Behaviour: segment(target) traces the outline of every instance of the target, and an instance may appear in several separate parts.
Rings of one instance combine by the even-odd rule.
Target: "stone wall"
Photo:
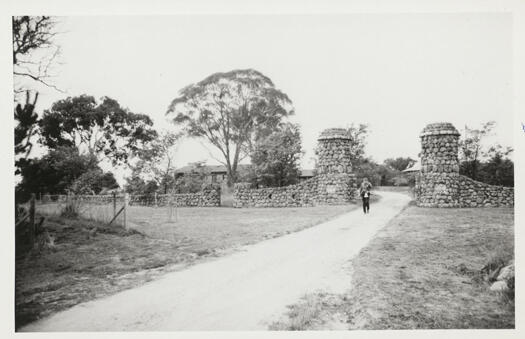
[[[351,159],[350,138],[345,129],[334,128],[323,131],[318,139],[318,145],[316,152],[318,159],[316,176],[297,184],[284,187],[278,187],[254,189],[244,182],[234,185],[234,207],[301,207],[321,205],[338,205],[350,203],[356,196],[357,181],[352,172]]]
[[[219,207],[221,203],[220,185],[210,185],[205,186],[201,191],[196,193],[176,194],[167,194],[157,195],[155,200],[155,195],[141,196],[130,196],[130,205],[149,206],[160,206],[158,207],[166,206],[189,207]]]
[[[182,207],[218,207],[221,203],[221,189],[219,184],[206,184],[200,192],[184,194],[164,194],[128,195],[128,203],[132,206],[168,206],[170,205]],[[115,196],[111,194],[97,195],[52,195],[46,194],[41,197],[40,203],[66,203],[70,200],[74,200],[85,204],[96,205],[108,205],[113,204],[114,198],[120,207],[123,203],[125,198],[124,194],[121,193]]]
[[[490,185],[473,180],[465,176],[460,175],[459,180],[459,194],[460,192],[459,200],[461,207],[487,207],[510,206],[514,206],[514,188]]]
[[[427,125],[420,135],[422,144],[421,159],[421,171],[416,177],[416,183],[415,192],[417,205],[424,207],[463,207],[514,206],[514,188],[495,186],[479,182],[459,174],[458,145],[459,133],[451,123],[436,123]]]
[[[338,205],[350,203],[355,198],[356,182],[355,176],[347,174],[331,175],[321,174],[297,184],[283,187],[273,187],[256,189],[250,188],[250,183],[237,183],[234,187],[234,207],[304,207],[322,205]]]

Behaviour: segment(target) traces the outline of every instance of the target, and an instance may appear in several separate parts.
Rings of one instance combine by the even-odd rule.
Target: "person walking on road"
[[[372,187],[372,185],[368,180],[367,178],[364,178],[360,186],[359,191],[363,204],[363,211],[365,214],[369,213],[370,205],[369,206],[370,195],[370,191]]]

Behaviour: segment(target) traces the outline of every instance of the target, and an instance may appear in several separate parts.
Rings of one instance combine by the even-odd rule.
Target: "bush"
[[[66,218],[71,219],[75,219],[79,217],[80,213],[80,206],[81,204],[79,199],[75,199],[74,196],[69,196],[67,202],[65,206],[62,210],[60,216]]]
[[[105,188],[118,188],[119,186],[111,172],[104,173],[101,169],[95,169],[84,173],[74,181],[70,188],[74,194],[98,194]]]
[[[302,155],[301,137],[298,125],[288,123],[282,125],[272,133],[265,137],[257,140],[253,151],[250,155],[258,184],[267,187],[279,187],[291,185],[297,183],[300,172],[299,167],[299,162]]]
[[[201,191],[204,185],[206,185],[206,178],[208,174],[207,170],[203,162],[196,162],[191,164],[190,163],[191,169],[189,172],[182,175],[176,178],[175,183],[175,187],[176,193],[195,193]]]

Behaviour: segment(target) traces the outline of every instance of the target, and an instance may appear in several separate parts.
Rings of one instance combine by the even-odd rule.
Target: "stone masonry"
[[[458,146],[460,134],[451,123],[434,123],[426,126],[420,134],[422,150],[420,155],[421,161],[421,171],[416,177],[416,183],[415,192],[417,205],[423,207],[466,207],[499,206],[514,206],[514,188],[495,186],[475,181],[459,174]]]
[[[350,143],[350,138],[345,129],[334,128],[323,131],[319,137],[316,152],[318,159],[317,175],[310,179],[291,186],[254,189],[248,183],[239,183],[234,186],[234,207],[300,207],[322,205],[334,205],[347,204],[355,198],[356,190],[356,178],[352,173]]]
[[[153,195],[145,196],[130,196],[130,205],[155,206],[165,206],[188,207],[219,207],[221,203],[221,194],[219,185],[208,184],[203,187],[201,191],[195,193],[173,194],[167,194],[157,195],[156,201]]]

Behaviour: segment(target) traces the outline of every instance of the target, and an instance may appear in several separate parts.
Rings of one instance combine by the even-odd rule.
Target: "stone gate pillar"
[[[418,206],[427,207],[460,207],[460,201],[459,172],[458,147],[460,132],[450,123],[433,123],[426,126],[420,134],[422,150],[420,154],[421,166],[421,170],[418,176],[416,176],[416,202]]]
[[[317,203],[322,204],[342,204],[350,202],[355,196],[356,186],[356,180],[355,176],[352,172],[351,138],[346,130],[342,128],[331,128],[323,131],[318,138],[318,145],[316,152],[318,158],[317,167],[317,178],[318,182],[317,189]]]

